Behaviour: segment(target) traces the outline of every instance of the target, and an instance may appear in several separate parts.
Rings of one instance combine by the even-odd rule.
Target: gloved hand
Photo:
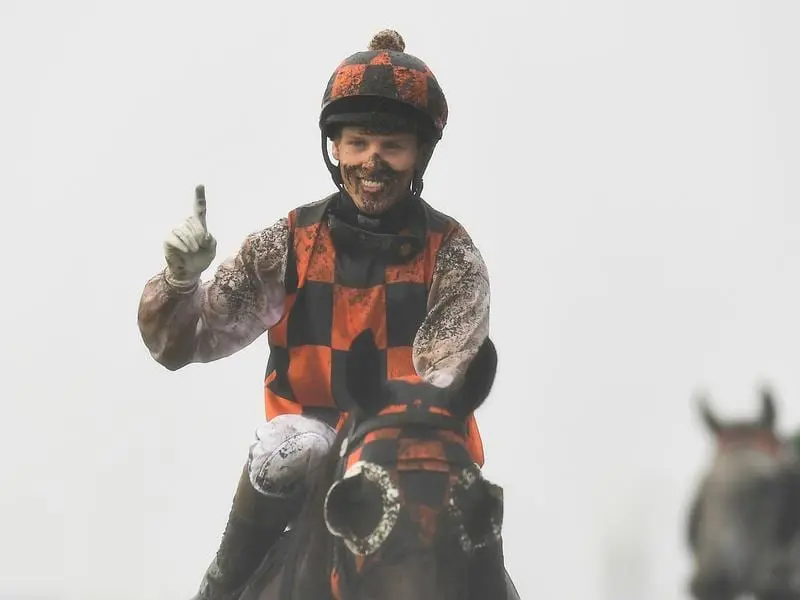
[[[216,254],[216,239],[207,231],[206,218],[206,203],[204,185],[198,185],[195,191],[194,214],[173,229],[164,241],[164,252],[167,264],[165,275],[168,283],[174,287],[184,289],[193,288],[198,282],[201,274],[211,263],[214,259]]]

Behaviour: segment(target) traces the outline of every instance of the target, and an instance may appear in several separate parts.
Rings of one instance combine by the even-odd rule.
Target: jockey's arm
[[[237,252],[221,263],[209,281],[201,282],[190,291],[182,292],[170,286],[161,271],[146,283],[139,303],[138,322],[143,340],[154,359],[170,370],[176,370],[190,363],[210,362],[230,355],[246,347],[281,319],[284,308],[284,275],[287,255],[288,221],[283,217],[271,226],[247,236]]]
[[[464,228],[459,226],[440,247],[436,260],[428,303],[428,312],[416,335],[413,350],[413,360],[416,371],[424,379],[436,385],[444,387],[461,378],[470,362],[489,333],[490,287],[487,267],[479,251]]]

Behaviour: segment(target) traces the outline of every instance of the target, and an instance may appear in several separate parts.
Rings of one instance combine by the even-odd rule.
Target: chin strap
[[[321,132],[321,141],[323,157],[327,168],[337,188],[338,189],[343,192],[345,191],[340,172],[337,166],[331,161],[328,151],[328,144],[327,146],[328,139],[324,129]]]
[[[423,187],[423,180],[422,175],[415,171],[414,176],[412,181],[411,194],[412,200],[418,200],[421,195]]]

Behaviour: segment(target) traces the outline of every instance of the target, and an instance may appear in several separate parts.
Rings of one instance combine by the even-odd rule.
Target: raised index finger
[[[203,228],[207,230],[206,217],[206,202],[204,185],[198,185],[195,190],[194,213],[195,217],[199,220]]]

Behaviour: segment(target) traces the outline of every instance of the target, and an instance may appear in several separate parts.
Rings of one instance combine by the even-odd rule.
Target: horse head
[[[776,410],[773,395],[767,387],[761,390],[761,411],[751,420],[723,421],[715,414],[706,398],[700,398],[698,404],[702,421],[715,442],[715,454],[692,504],[689,520],[689,543],[695,558],[695,568],[690,584],[692,595],[699,600],[730,600],[754,590],[763,566],[763,560],[771,551],[778,530],[783,490],[784,455],[782,442],[775,430]]]
[[[334,540],[330,573],[334,597],[342,598],[401,600],[504,597],[505,583],[502,564],[492,564],[500,543],[503,508],[502,488],[484,479],[478,466],[473,463],[467,449],[465,419],[485,401],[493,385],[497,363],[496,349],[488,338],[470,364],[462,383],[455,388],[440,388],[412,376],[388,380],[380,375],[385,369],[369,329],[357,337],[350,351],[346,370],[348,391],[356,407],[343,427],[334,451],[338,451],[336,469],[323,504],[324,523]],[[475,593],[480,584],[486,589]]]

